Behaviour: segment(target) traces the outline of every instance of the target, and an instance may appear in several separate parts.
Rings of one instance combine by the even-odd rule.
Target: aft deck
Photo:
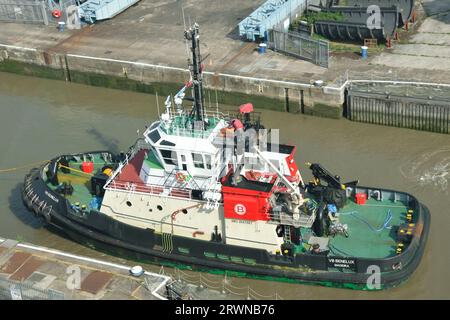
[[[408,210],[408,206],[401,201],[396,201],[388,200],[378,201],[374,199],[370,199],[363,205],[358,205],[351,199],[344,208],[340,210],[339,217],[340,222],[348,225],[349,238],[339,235],[330,239],[329,245],[330,253],[339,256],[367,258],[384,258],[396,255],[396,245],[397,247],[396,233],[399,225],[406,222],[406,214]]]
[[[73,204],[79,203],[80,207],[84,205],[90,209],[98,209],[93,201],[96,197],[92,194],[91,185],[91,177],[100,172],[105,165],[109,164],[104,161],[100,154],[94,154],[92,161],[94,165],[94,171],[91,173],[83,173],[81,167],[82,161],[71,160],[68,167],[72,168],[69,173],[64,173],[59,167],[58,172],[58,179],[59,185],[55,186],[48,182],[47,183],[50,188],[56,192],[59,186],[65,183],[70,184],[73,188],[73,193],[70,195],[66,195],[65,198]],[[101,203],[101,199],[97,199],[97,203]]]

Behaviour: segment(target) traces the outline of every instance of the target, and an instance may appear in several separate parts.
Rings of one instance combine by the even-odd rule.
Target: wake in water
[[[421,186],[433,186],[448,194],[448,188],[450,181],[450,147],[445,148],[425,153],[416,158],[400,168],[401,173],[404,177],[417,183]]]

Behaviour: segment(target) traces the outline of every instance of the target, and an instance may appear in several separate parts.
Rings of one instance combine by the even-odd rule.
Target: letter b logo
[[[235,213],[239,215],[245,215],[246,211],[246,207],[242,204],[236,204],[234,208]]]

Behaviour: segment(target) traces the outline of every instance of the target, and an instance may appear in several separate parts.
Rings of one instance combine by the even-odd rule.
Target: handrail
[[[114,180],[111,184],[105,187],[105,189],[112,190],[117,190],[128,191],[132,193],[136,193],[151,194],[159,195],[163,194],[171,197],[192,199],[192,190],[178,188],[172,187],[168,188],[163,186],[149,185],[138,183],[131,183],[128,181],[116,181]]]
[[[310,216],[309,215],[301,214],[300,215],[299,219],[294,219],[292,215],[290,215],[283,213],[272,212],[267,215],[271,219],[267,222],[277,223],[276,224],[280,223],[284,225],[301,226],[309,226],[313,224],[316,217],[315,213]]]
[[[119,163],[119,166],[107,181],[104,186],[105,190],[117,176],[121,173],[123,168],[128,164],[129,160],[133,159],[136,154],[140,151],[144,149],[145,149],[149,150],[150,146],[143,138],[138,138],[135,143],[135,144],[130,147],[128,151],[125,155],[125,159]]]

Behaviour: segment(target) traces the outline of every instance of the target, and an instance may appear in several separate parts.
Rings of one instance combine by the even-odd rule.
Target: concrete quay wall
[[[187,69],[147,63],[70,54],[0,44],[0,71],[9,72],[104,87],[149,93],[153,94],[157,93],[161,96],[173,94],[185,83],[189,80],[189,73]],[[343,89],[317,87],[312,84],[270,79],[255,78],[223,73],[216,73],[205,71],[204,74],[206,94],[211,96],[211,101],[215,101],[216,91],[219,103],[231,105],[239,105],[246,102],[251,102],[258,108],[297,113],[301,113],[333,118],[341,118],[345,99]]]

